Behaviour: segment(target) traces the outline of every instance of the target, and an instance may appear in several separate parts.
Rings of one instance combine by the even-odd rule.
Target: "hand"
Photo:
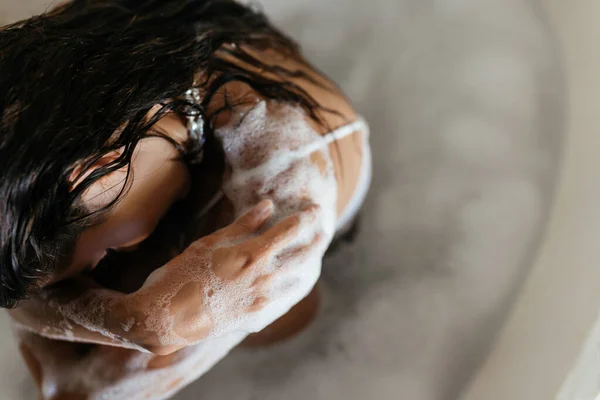
[[[321,235],[315,235],[308,244],[290,246],[302,230],[314,221],[320,207],[313,205],[277,223],[259,236],[258,231],[265,225],[273,210],[273,203],[268,200],[262,202],[242,217],[225,228],[194,242],[179,256],[150,275],[142,288],[135,294],[137,301],[136,310],[145,310],[143,318],[147,337],[151,339],[145,346],[156,354],[165,354],[207,338],[234,331],[253,332],[272,321],[261,322],[256,319],[264,319],[264,313],[257,313],[277,306],[278,299],[271,289],[273,280],[294,271],[294,260],[300,260],[310,254],[311,249],[324,247]]]
[[[301,211],[280,221],[260,236],[256,236],[255,232],[262,227],[272,211],[272,203],[268,201],[262,203],[253,211],[215,235],[194,244],[204,249],[217,249],[212,252],[211,275],[206,281],[205,298],[206,313],[211,316],[212,328],[210,336],[218,336],[233,331],[256,332],[264,328],[290,307],[289,301],[292,300],[294,304],[302,298],[289,294],[305,285],[309,290],[315,282],[307,282],[298,278],[305,266],[303,262],[318,249],[324,250],[324,240],[321,234],[312,233],[312,225],[315,221],[320,208],[315,205],[307,206]],[[300,236],[307,238],[306,232],[313,236],[308,236],[309,243],[297,243]],[[322,254],[318,252],[319,264]],[[282,311],[281,307],[288,307]]]

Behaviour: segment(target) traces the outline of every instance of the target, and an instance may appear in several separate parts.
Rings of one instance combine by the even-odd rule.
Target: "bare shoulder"
[[[338,87],[329,79],[305,60],[301,55],[288,55],[272,50],[243,49],[248,55],[268,67],[261,69],[253,66],[251,62],[245,62],[232,58],[226,53],[223,57],[249,71],[255,72],[272,80],[293,83],[292,90],[302,90],[320,106],[316,112],[323,123],[319,123],[307,117],[314,130],[322,135],[342,126],[347,125],[357,120],[357,114],[350,102]],[[333,165],[338,189],[337,214],[341,216],[356,192],[364,165],[364,137],[352,134],[329,144],[329,156]],[[253,106],[263,98],[247,84],[233,81],[222,87],[214,97],[209,112],[221,109],[227,103]],[[224,112],[214,121],[217,128],[228,123],[232,117],[230,113]],[[312,162],[321,165],[327,162],[322,155],[314,153],[311,157]],[[277,73],[282,70],[286,73]]]
[[[320,109],[316,111],[324,124],[321,124],[311,121],[316,131],[322,134],[357,120],[356,113],[350,102],[337,86],[322,73],[310,64],[300,55],[289,55],[273,50],[266,50],[244,49],[246,53],[269,68],[260,69],[246,62],[230,57],[227,53],[221,56],[252,72],[257,72],[267,78],[278,81],[290,83],[304,92],[318,104]],[[220,88],[209,105],[209,114],[222,109],[225,104],[254,104],[263,98],[244,82],[232,81]],[[227,122],[229,115],[225,112],[217,118],[215,123],[217,127]],[[286,71],[279,74],[278,71]]]

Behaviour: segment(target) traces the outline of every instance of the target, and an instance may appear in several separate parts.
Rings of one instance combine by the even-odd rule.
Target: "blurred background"
[[[324,303],[317,321],[297,338],[261,351],[236,350],[198,381],[181,392],[175,399],[345,400],[384,399],[437,400],[553,399],[594,400],[600,391],[600,357],[595,349],[600,341],[600,328],[595,328],[600,302],[600,273],[596,272],[600,249],[595,240],[600,233],[599,135],[597,131],[600,59],[596,44],[600,38],[600,3],[590,0],[289,0],[262,0],[258,3],[284,31],[299,41],[309,59],[339,84],[371,125],[375,173],[357,241],[324,262]],[[5,314],[0,317],[0,399],[36,399],[36,393],[12,339]],[[0,0],[0,24],[8,23],[43,11],[50,3],[46,0]]]

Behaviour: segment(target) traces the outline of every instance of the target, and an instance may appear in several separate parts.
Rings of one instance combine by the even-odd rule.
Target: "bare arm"
[[[314,223],[291,244],[290,257],[280,257],[279,267],[296,271],[287,278],[289,282],[295,282],[294,293],[282,291],[281,296],[290,307],[308,294],[318,278],[324,253],[337,225],[337,218],[344,210],[354,192],[360,173],[362,141],[350,136],[328,145],[320,136],[357,119],[354,111],[347,100],[333,84],[306,63],[293,57],[286,57],[269,50],[262,52],[246,49],[255,57],[268,65],[286,69],[291,73],[288,78],[270,75],[275,80],[284,79],[307,93],[322,107],[316,110],[322,124],[312,119],[297,107],[265,99],[243,82],[231,82],[220,89],[209,106],[209,114],[215,113],[216,137],[221,141],[225,154],[227,168],[223,186],[225,195],[238,215],[250,204],[265,198],[271,199],[276,206],[275,221],[300,209],[306,204],[316,204],[320,206],[319,214]],[[294,249],[312,240],[321,241],[321,245],[308,246],[300,261]],[[252,65],[241,65],[252,71]]]
[[[226,158],[231,174],[256,167],[257,157],[249,161],[247,154],[258,153],[260,162],[271,156],[281,156],[275,154],[279,149],[291,150],[299,143],[294,143],[297,137],[285,137],[275,134],[277,130],[277,121],[281,122],[279,128],[285,128],[284,109],[290,107],[283,104],[266,100],[268,105],[264,115],[274,122],[261,127],[257,125],[245,132],[238,128],[232,136],[230,127],[238,123],[241,116],[266,99],[246,84],[238,81],[232,81],[225,85],[216,93],[208,108],[209,114],[216,114],[214,122],[224,146]],[[288,76],[265,72],[225,54],[220,56],[250,71],[259,72],[272,79],[292,84],[309,96],[320,106],[313,111],[320,121],[318,122],[303,113],[301,117],[316,134],[323,135],[357,120],[357,114],[349,101],[337,87],[326,77],[298,56],[283,55],[274,50],[262,50],[243,48],[252,57],[271,67],[288,71]],[[315,151],[307,156],[309,162],[323,171],[332,165],[337,191],[336,212],[339,217],[350,201],[357,186],[363,162],[364,152],[362,136],[356,135],[349,135]],[[244,154],[231,152],[233,142]],[[295,182],[288,180],[288,189],[297,189]],[[301,190],[296,190],[297,201],[305,195]],[[258,134],[259,130],[271,130],[265,134]],[[233,109],[226,105],[234,105]],[[273,199],[278,207],[277,199]]]
[[[76,341],[132,348],[144,351],[144,343],[138,328],[128,326],[132,311],[127,308],[128,296],[122,293],[101,288],[89,279],[82,277],[64,281],[20,304],[18,308],[8,311],[19,327],[49,338],[70,341]]]
[[[141,398],[163,398],[173,389],[180,389],[183,384],[185,376],[177,365],[183,355],[177,353],[169,356],[157,356],[117,347],[88,345],[52,340],[21,330],[16,330],[16,336],[21,353],[40,392],[40,399],[72,399],[115,398],[115,387],[120,388],[118,399]],[[141,381],[147,383],[143,386],[135,383]],[[169,376],[165,378],[165,372],[169,368]]]
[[[281,221],[259,236],[258,232],[271,215],[272,203],[263,202],[228,227],[195,242],[181,254],[150,275],[143,286],[136,293],[126,294],[104,289],[83,278],[66,281],[44,291],[44,295],[25,302],[10,314],[22,328],[50,338],[108,345],[149,351],[156,354],[168,354],[212,336],[220,336],[225,328],[248,329],[234,324],[241,315],[250,315],[246,320],[252,320],[251,315],[270,303],[267,298],[268,278],[272,273],[270,260],[282,252],[289,241],[296,237],[303,223],[313,219],[318,208],[310,207]],[[206,298],[218,299],[220,295],[232,305],[226,314],[215,312]]]

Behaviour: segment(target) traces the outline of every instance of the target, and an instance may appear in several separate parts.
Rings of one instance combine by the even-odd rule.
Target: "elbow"
[[[168,356],[186,347],[189,344],[184,340],[179,340],[174,343],[165,344],[158,336],[155,332],[150,332],[145,329],[132,329],[127,335],[126,339],[130,340],[131,343],[138,348],[138,350],[157,356]]]
[[[156,356],[168,356],[173,354],[177,352],[185,347],[185,345],[158,345],[152,344],[154,345],[146,345],[140,346],[145,350],[150,353]]]
[[[178,351],[187,346],[186,342],[182,340],[177,343],[163,344],[159,338],[154,332],[150,332],[144,329],[132,329],[123,337],[135,346],[138,350],[158,356],[165,356],[170,355]]]

